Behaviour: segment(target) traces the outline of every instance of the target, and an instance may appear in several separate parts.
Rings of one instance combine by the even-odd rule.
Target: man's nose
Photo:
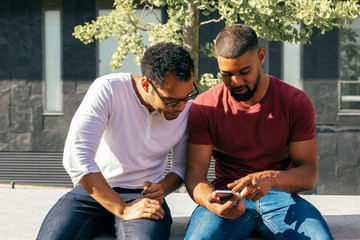
[[[231,80],[230,84],[233,89],[233,87],[237,87],[243,85],[244,85],[244,81],[242,77],[242,76],[239,75],[239,74],[235,74],[231,77],[230,81]]]

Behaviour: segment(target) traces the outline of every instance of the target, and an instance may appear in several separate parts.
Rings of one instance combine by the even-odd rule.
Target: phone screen
[[[234,195],[234,193],[230,190],[216,190],[216,192],[219,197],[222,201],[227,201],[233,197]]]

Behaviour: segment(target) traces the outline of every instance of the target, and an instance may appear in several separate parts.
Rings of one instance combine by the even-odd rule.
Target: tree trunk
[[[194,61],[194,81],[198,86],[198,70],[199,48],[199,12],[196,4],[188,4],[188,9],[190,13],[191,18],[191,22],[186,22],[183,26],[183,44],[185,48],[189,51]]]

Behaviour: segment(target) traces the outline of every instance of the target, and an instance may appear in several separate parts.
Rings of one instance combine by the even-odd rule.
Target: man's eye
[[[247,71],[243,72],[240,72],[241,75],[245,75],[249,73],[251,71]]]
[[[222,75],[221,73],[222,77],[231,77],[233,75],[226,73],[222,73]]]

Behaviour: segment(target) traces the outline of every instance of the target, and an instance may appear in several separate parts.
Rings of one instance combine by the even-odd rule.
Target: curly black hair
[[[159,43],[148,48],[145,52],[142,59],[141,64],[141,69],[142,75],[148,78],[156,83],[156,85],[162,89],[165,78],[168,73],[172,73],[178,80],[183,81],[187,81],[191,78],[194,68],[194,64],[189,52],[182,47],[178,45],[171,43]]]

